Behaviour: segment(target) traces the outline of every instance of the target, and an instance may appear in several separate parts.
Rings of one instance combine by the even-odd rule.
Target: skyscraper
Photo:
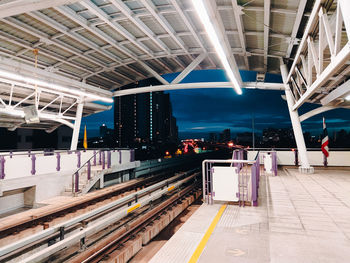
[[[172,108],[169,94],[166,94],[162,92],[155,92],[131,95],[115,98],[115,111],[114,115],[117,145],[121,147],[131,147],[141,143],[149,144],[150,143],[155,143],[176,142],[178,137],[178,128],[176,124],[176,119],[172,114]],[[159,82],[153,78],[151,79],[143,80],[133,86],[134,87],[139,87],[153,85],[159,85]]]

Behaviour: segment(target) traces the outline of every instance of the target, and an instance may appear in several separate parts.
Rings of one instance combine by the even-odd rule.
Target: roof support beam
[[[77,2],[77,0],[54,0],[56,1],[48,0],[14,0],[16,1],[7,2],[9,3],[0,4],[0,18],[8,17],[18,15],[23,13],[27,13],[32,11],[39,10],[52,7],[54,6],[58,6],[70,4]]]
[[[296,44],[295,42],[297,34],[301,21],[303,17],[304,12],[307,1],[308,0],[300,0],[298,7],[297,14],[296,12],[296,17],[292,31],[290,38],[290,41],[287,50],[286,57],[289,58],[290,58],[291,53],[294,45]]]
[[[193,89],[216,88],[228,88],[232,89],[232,82],[200,82],[196,83],[189,83],[175,84],[161,85],[145,87],[142,87],[130,89],[115,91],[112,96],[118,97],[127,95],[145,93],[150,92],[163,91],[176,90]],[[278,83],[264,83],[246,82],[248,83],[243,83],[244,87],[252,89],[277,90],[284,90],[284,84]]]
[[[270,9],[271,5],[270,0],[264,0],[264,70],[266,73],[267,69],[268,56],[269,40],[270,22]]]
[[[249,63],[246,50],[246,42],[244,34],[244,29],[243,25],[242,16],[243,12],[242,11],[243,7],[242,6],[238,6],[237,1],[238,0],[232,0],[232,3],[235,20],[240,41],[244,54],[242,54],[244,57],[245,65],[247,70],[249,70]]]
[[[171,83],[171,84],[175,84],[179,83],[194,69],[204,60],[207,55],[206,53],[203,53],[198,56],[182,71]]]
[[[308,112],[304,114],[299,117],[300,122],[305,121],[307,119],[324,112],[335,109],[339,108],[340,107],[330,106],[322,106]]]
[[[341,85],[331,92],[321,100],[322,105],[327,105],[331,103],[335,100],[341,97],[346,95],[350,95],[350,79],[343,84]]]

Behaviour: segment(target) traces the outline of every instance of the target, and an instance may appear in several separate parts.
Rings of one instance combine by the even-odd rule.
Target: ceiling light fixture
[[[99,101],[101,101],[109,103],[113,103],[113,99],[112,98],[104,97],[90,93],[89,93],[75,89],[66,87],[59,85],[51,83],[46,82],[38,79],[35,79],[7,71],[0,69],[0,76],[6,78],[36,85],[40,86],[54,89],[59,91],[86,97]]]
[[[192,0],[193,5],[209,37],[224,68],[228,77],[233,85],[234,89],[236,90],[237,94],[241,95],[242,91],[238,81],[237,80],[231,68],[226,55],[217,35],[213,25],[210,20],[209,16],[204,4],[203,0]]]
[[[345,100],[350,101],[350,95],[347,95],[345,98]]]

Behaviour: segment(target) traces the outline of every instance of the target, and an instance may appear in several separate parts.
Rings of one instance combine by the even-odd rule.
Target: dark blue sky
[[[249,89],[243,89],[243,95],[237,95],[233,89],[215,89],[200,89],[169,91],[173,108],[173,113],[177,120],[180,138],[207,137],[210,132],[221,132],[223,129],[230,128],[233,135],[240,132],[252,131],[252,117],[254,114],[255,122],[255,129],[257,133],[261,133],[264,128],[271,127],[279,128],[291,126],[286,102],[280,96],[285,92],[277,91],[269,91]],[[100,125],[105,124],[110,128],[113,128],[113,108],[111,110],[84,118],[82,121],[82,128],[87,124],[88,137],[98,136]],[[344,109],[339,109],[324,113],[327,123],[328,130],[330,134],[335,130],[343,128],[348,130],[350,126],[350,120],[349,111]],[[203,70],[191,72],[181,83],[217,81],[227,81],[225,73],[221,70]],[[314,134],[318,134],[322,132],[322,115],[318,115],[307,120],[302,123],[304,131],[307,130]],[[257,73],[249,71],[241,71],[242,81],[255,81]],[[265,82],[281,82],[281,77],[278,75],[271,75],[267,74]],[[315,107],[314,105],[305,105],[300,110],[300,115],[305,112]],[[164,75],[163,77],[169,81],[176,77],[178,73]]]

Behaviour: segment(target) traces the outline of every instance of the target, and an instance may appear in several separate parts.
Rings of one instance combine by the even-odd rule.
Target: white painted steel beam
[[[285,93],[289,112],[293,129],[295,140],[297,145],[298,151],[300,158],[301,165],[299,168],[300,172],[307,173],[313,173],[313,168],[310,166],[307,155],[307,151],[303,135],[301,124],[299,119],[299,115],[297,110],[293,110],[294,99],[288,82],[287,81],[287,77],[288,73],[287,68],[285,64],[281,64],[281,72],[285,87]]]
[[[238,6],[237,1],[238,0],[231,0],[235,19],[235,22],[237,27],[237,31],[242,49],[244,53],[244,55],[243,53],[246,68],[247,70],[251,69],[249,67],[249,63],[247,55],[246,46],[246,40],[244,34],[244,29],[242,16],[243,12],[242,11],[243,7],[242,6]]]
[[[304,12],[307,1],[308,0],[300,0],[297,11],[295,20],[290,38],[290,41],[288,45],[286,56],[288,58],[290,57],[294,44],[295,46],[295,41],[301,21],[303,17]]]
[[[71,145],[70,150],[76,150],[77,148],[77,147],[79,136],[81,121],[82,117],[83,109],[84,104],[80,102],[79,101],[77,108],[77,110],[74,124],[73,133],[71,141]]]
[[[18,15],[23,13],[27,13],[32,11],[39,10],[52,7],[54,6],[58,6],[70,4],[77,2],[77,0],[54,0],[56,1],[50,0],[16,0],[6,3],[0,4],[0,18],[8,17]]]
[[[143,93],[159,91],[179,90],[190,89],[218,88],[232,88],[232,83],[228,82],[200,82],[196,83],[173,84],[153,86],[146,87],[142,87],[130,89],[115,91],[112,96],[118,97],[127,95]],[[284,90],[284,85],[280,83],[266,83],[248,82],[243,83],[243,88],[252,89],[277,90]]]
[[[171,83],[171,84],[175,84],[179,83],[193,70],[204,60],[207,55],[206,53],[203,53],[198,56],[182,71]]]
[[[268,71],[267,70],[268,54],[269,44],[269,40],[270,22],[270,15],[271,1],[269,0],[264,0],[264,72]]]
[[[322,105],[327,105],[331,103],[335,100],[341,97],[348,95],[350,95],[350,80],[347,80],[347,81],[335,89],[327,95],[322,99],[321,100]]]
[[[332,106],[322,106],[308,112],[304,114],[299,117],[300,122],[302,122],[306,120],[307,119],[324,112],[335,109],[339,108],[340,107]]]
[[[350,56],[350,43],[348,42],[338,54],[323,71],[316,79],[303,95],[295,104],[293,107],[293,111],[299,108],[308,99],[314,94],[321,85],[327,81],[328,81],[328,78],[332,77],[336,71],[338,71],[340,67],[341,67],[349,60]]]

